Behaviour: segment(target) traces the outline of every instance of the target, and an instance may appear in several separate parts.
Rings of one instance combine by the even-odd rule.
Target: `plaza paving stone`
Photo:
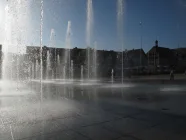
[[[142,131],[143,129],[147,129],[151,127],[151,124],[147,123],[147,122],[134,119],[130,118],[124,118],[122,119],[106,123],[103,126],[104,128],[118,133],[123,134],[133,134],[131,133]]]
[[[143,131],[138,132],[132,135],[142,140],[184,140],[186,139],[186,135],[183,135],[174,133],[167,131],[163,131],[159,129],[154,128],[150,128],[152,129],[148,129]]]
[[[186,118],[184,115],[184,108],[186,96],[183,94],[180,96],[170,94],[165,103],[164,101],[150,103],[150,102],[139,102],[130,105],[126,104],[126,99],[122,97],[120,91],[114,94],[108,89],[104,91],[101,90],[96,93],[93,87],[89,86],[84,93],[84,95],[80,93],[81,91],[74,89],[74,93],[64,98],[63,91],[63,87],[59,86],[58,93],[49,93],[43,92],[44,96],[50,96],[44,98],[42,103],[40,100],[40,95],[21,96],[17,97],[0,98],[3,103],[0,109],[0,140],[186,140]],[[178,109],[181,105],[183,109],[180,108],[183,112],[182,116],[176,115],[172,112],[151,109],[143,108],[143,106],[163,107],[162,104],[167,105],[165,106],[170,108],[177,105]],[[131,93],[129,97],[136,99],[136,95]],[[182,103],[175,104],[179,101],[182,101]],[[174,96],[177,96],[176,101]],[[17,104],[13,105],[15,101]],[[38,98],[38,101],[34,100]]]
[[[60,132],[48,135],[43,135],[27,138],[23,140],[90,140],[92,139],[88,138],[87,137],[73,131],[62,131],[64,132]]]
[[[67,139],[71,140],[90,139],[95,140],[104,139],[113,140],[118,139],[125,140],[150,140],[148,139],[156,140],[154,139],[162,140],[185,139],[186,137],[186,118],[169,114],[157,112],[146,110],[141,110],[140,108],[140,113],[127,116],[123,117],[115,114],[115,112],[102,109],[101,111],[99,107],[96,114],[81,114],[77,113],[77,114],[73,116],[60,119],[60,116],[57,118],[35,122],[16,124],[10,124],[0,125],[1,127],[0,135],[0,139],[5,140],[12,140],[12,135],[15,140],[19,140],[23,139],[28,140],[54,140]]]
[[[116,140],[139,140],[139,139],[132,137],[128,136],[124,136],[126,137],[123,137],[115,139]]]
[[[89,137],[94,140],[111,140],[119,137],[122,136],[117,133],[113,132],[112,132],[108,130],[101,127],[102,126],[96,125],[98,126],[94,126],[84,127],[76,130],[79,132],[84,135],[87,135],[85,136]]]

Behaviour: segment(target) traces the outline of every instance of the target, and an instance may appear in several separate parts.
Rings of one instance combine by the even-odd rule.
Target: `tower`
[[[155,46],[158,47],[158,40],[155,41]]]

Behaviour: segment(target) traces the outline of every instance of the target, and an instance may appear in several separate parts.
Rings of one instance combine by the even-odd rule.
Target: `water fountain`
[[[71,77],[72,81],[74,77],[74,71],[73,60],[71,60]]]
[[[42,84],[43,78],[43,59],[42,55],[43,51],[42,49],[43,45],[43,0],[41,0],[40,11],[41,9],[40,14],[41,14],[40,21],[40,100],[42,103],[43,99],[43,82]]]
[[[54,54],[51,56],[51,53],[50,56],[51,57],[55,58],[54,59],[54,61],[52,63],[54,64],[51,66],[55,67],[57,62],[56,61],[56,56],[57,58],[56,54],[55,41],[55,30],[53,29],[51,29],[50,36],[50,47],[53,47],[55,50]],[[56,76],[55,73],[56,75],[56,70],[52,69],[52,70],[51,74],[52,73],[51,77],[53,80]],[[50,59],[51,59],[52,58],[50,58]]]
[[[105,80],[99,82],[89,79],[92,78],[100,78],[97,74],[97,56],[98,54],[96,41],[93,49],[87,48],[87,66],[82,62],[80,67],[76,65],[77,60],[71,57],[71,21],[68,22],[66,37],[66,52],[60,57],[58,52],[47,51],[46,56],[47,56],[46,61],[43,55],[43,9],[43,0],[39,1],[41,18],[40,20],[40,46],[37,50],[37,55],[30,58],[32,63],[28,66],[31,79],[32,82],[24,84],[21,78],[23,74],[21,65],[26,61],[22,59],[20,54],[12,55],[8,54],[9,50],[14,46],[17,53],[20,51],[16,50],[23,44],[21,41],[22,36],[18,36],[22,33],[18,30],[22,29],[17,27],[17,32],[14,38],[17,41],[12,42],[13,38],[11,36],[11,23],[17,16],[14,18],[6,20],[7,26],[6,31],[3,67],[3,78],[12,80],[7,82],[0,81],[0,103],[1,107],[0,112],[0,117],[2,125],[6,125],[5,134],[2,134],[8,139],[11,133],[10,139],[14,139],[13,133],[17,139],[45,139],[45,136],[55,140],[53,133],[59,139],[58,135],[63,137],[66,133],[58,133],[59,130],[65,129],[69,130],[70,129],[63,126],[65,120],[65,126],[74,127],[81,117],[86,116],[85,123],[88,127],[101,122],[108,122],[108,118],[114,120],[115,116],[109,115],[108,109],[112,111],[116,108],[120,108],[119,103],[122,109],[125,108],[125,101],[126,94],[130,94],[131,97],[133,93],[138,92],[139,88],[142,92],[151,91],[153,87],[146,85],[142,86],[133,84],[123,84],[123,61],[122,64],[122,84],[117,84],[114,80],[114,66],[111,72],[111,83]],[[88,0],[87,9],[87,38],[86,43],[87,47],[91,47],[91,40],[93,16],[92,0]],[[122,20],[123,12],[123,0],[118,0],[118,32],[120,39],[123,38],[122,32],[123,30],[123,18]],[[10,7],[17,15],[21,14],[21,12],[15,12],[15,9],[19,11],[20,4],[26,0],[12,0],[17,4]],[[175,89],[165,88],[160,88],[160,92],[168,92],[169,90],[180,91],[179,87],[175,87]],[[54,38],[54,31],[52,28],[50,39],[50,47],[55,47],[53,42]],[[61,79],[56,79],[56,67],[57,69],[57,73],[63,72],[64,81]],[[81,75],[81,83],[77,80],[66,80],[69,79],[74,79],[77,73]],[[46,67],[47,79],[43,79],[43,68]],[[153,92],[159,93],[157,86],[153,88]],[[26,21],[19,18],[17,19],[16,24],[20,21]],[[76,133],[74,138],[83,136]],[[123,100],[117,100],[117,98],[121,98],[120,94],[122,94]],[[70,131],[69,137],[73,138]],[[123,51],[123,41],[121,40],[122,47]],[[90,76],[93,71],[93,75],[91,78]],[[109,117],[105,117],[108,113]],[[54,64],[53,66],[53,60],[55,60]],[[74,116],[76,120],[74,122]]]
[[[12,63],[14,66],[16,62],[18,65],[19,63],[19,56],[17,55],[25,53],[25,46],[27,39],[28,35],[27,32],[26,32],[29,27],[29,19],[28,17],[29,13],[29,9],[26,8],[29,3],[28,1],[20,0],[14,0],[16,1],[10,0],[12,1],[7,1],[7,4],[5,8],[5,19],[4,36],[3,49],[2,47],[3,55],[2,74],[2,78],[5,80],[11,79],[11,77],[15,77],[19,72],[18,66],[15,68],[13,68]],[[14,59],[15,63],[14,62],[13,64],[12,59]],[[15,57],[14,58],[12,54],[14,54]],[[24,14],[21,13],[24,11]],[[24,21],[24,25],[23,23],[22,21]],[[10,70],[15,69],[12,71]]]
[[[50,34],[50,42],[49,46],[52,47],[56,47],[54,46],[54,42],[55,30],[53,29],[51,29]]]
[[[60,78],[61,72],[61,65],[60,67],[61,63],[59,54],[58,53],[57,58],[57,77]]]
[[[10,13],[9,10],[10,10],[8,4],[5,8],[5,18],[6,16],[5,21],[5,38],[3,46],[3,50],[4,56],[2,67],[2,75],[3,79],[6,79],[7,77],[6,72],[8,61],[8,42],[10,42],[10,37],[9,37],[11,33],[10,28],[11,24],[10,20],[11,20],[9,13]]]
[[[43,69],[45,70],[47,79],[55,79],[57,75],[57,77],[61,78],[62,77],[65,79],[73,79],[76,71],[74,69],[74,63],[72,59],[71,61],[71,33],[72,35],[71,26],[71,21],[68,21],[67,29],[66,34],[66,42],[65,46],[66,50],[65,52],[66,53],[61,56],[65,58],[60,58],[59,53],[57,56],[56,50],[57,49],[55,49],[55,53],[52,52],[54,55],[55,64],[53,65],[51,59],[52,61],[52,57],[49,50],[47,51],[46,56],[46,69],[43,68],[43,61],[45,62],[42,55],[43,51],[43,20],[43,0],[41,0],[40,7],[41,11],[40,12],[40,43],[40,54],[39,58],[37,55],[37,59],[34,65],[33,63],[30,72],[30,77],[35,78],[40,81],[41,84],[43,81]],[[94,43],[94,48],[90,50],[93,27],[93,5],[92,0],[87,0],[87,11],[86,32],[86,46],[88,47],[87,52],[87,66],[81,66],[81,79],[85,79],[85,73],[86,73],[88,80],[91,81],[90,78],[98,79],[97,78],[97,42]],[[123,35],[122,35],[121,31],[122,31],[123,20],[122,15],[123,17],[123,0],[118,0],[118,32],[120,36],[121,39]],[[54,42],[55,38],[55,33],[54,29],[51,29],[50,38],[50,43],[49,47],[53,47],[55,48],[55,44]],[[17,75],[17,80],[19,77],[19,56],[17,56],[17,70],[15,70]],[[7,36],[9,37],[10,36],[9,25],[11,21],[11,19],[6,20],[8,24],[7,31]],[[5,55],[4,64],[4,71],[5,71],[7,63],[6,57],[9,55]],[[122,83],[123,81],[123,62],[122,64]],[[6,42],[8,42],[12,38],[7,38]],[[17,42],[19,41],[20,37],[18,36]],[[7,13],[9,12],[9,8],[7,8]],[[61,77],[58,75],[62,75]]]
[[[84,74],[84,69],[83,71],[84,68],[82,64],[81,66],[81,81],[83,81],[84,77],[83,72]]]
[[[51,66],[50,53],[48,49],[47,54],[47,61],[46,74],[46,79],[49,79],[50,76]]]
[[[87,3],[87,21],[86,25],[87,23],[86,28],[86,37],[87,53],[87,76],[88,80],[90,78],[91,66],[93,64],[89,63],[91,62],[90,59],[91,55],[90,57],[90,50],[91,42],[93,26],[93,9],[92,0],[88,0]]]
[[[65,46],[65,50],[66,48],[64,56],[65,68],[66,72],[64,73],[67,74],[68,71],[68,76],[69,80],[71,76],[71,71],[70,73],[71,67],[71,57],[70,53],[71,45],[71,21],[68,21],[67,29],[66,34],[66,40],[65,44],[66,42]],[[64,77],[67,78],[66,76]]]
[[[31,63],[32,67],[31,78],[31,79],[35,79],[35,69],[33,61],[32,63],[31,61],[32,65]]]
[[[31,60],[28,65],[28,75],[27,80],[31,81],[33,79],[32,76],[32,71],[33,67],[32,69],[33,66]],[[29,59],[30,61],[30,58]]]
[[[97,42],[95,42],[94,45],[93,59],[94,73],[94,79],[97,79]]]
[[[114,70],[112,68],[111,73],[111,81],[113,85],[114,79]]]
[[[54,79],[55,77],[55,73],[53,68],[51,74],[52,74],[51,78],[52,77],[51,79]]]
[[[124,0],[118,0],[117,3],[117,26],[118,32],[119,42],[121,46],[122,57],[120,58],[122,59],[121,64],[122,62],[121,67],[122,65],[121,70],[121,79],[122,77],[121,82],[123,85],[123,75],[124,77],[123,68],[123,61],[124,63],[123,58],[123,48],[124,50],[123,46],[124,48],[123,44],[124,46],[123,37],[123,22],[124,18],[123,20],[124,13],[124,9],[123,11],[124,5]]]
[[[63,79],[66,79],[66,66],[64,64],[63,69]]]
[[[40,77],[40,66],[37,58],[36,63],[36,70],[35,71],[36,79],[39,79]]]

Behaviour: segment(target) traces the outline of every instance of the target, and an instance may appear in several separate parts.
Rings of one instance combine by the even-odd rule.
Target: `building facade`
[[[121,77],[122,73],[122,61],[123,63],[123,73],[127,73],[125,72],[129,70],[134,72],[132,73],[138,73],[142,72],[142,68],[146,66],[147,66],[147,59],[146,55],[142,49],[132,50],[128,51],[127,53],[123,52],[123,56],[121,52],[116,52],[112,50],[111,51],[103,50],[95,50],[91,48],[82,49],[76,47],[72,49],[68,50],[69,49],[59,48],[43,47],[42,57],[43,67],[43,77],[46,77],[48,69],[48,65],[50,65],[51,69],[51,71],[49,75],[54,75],[53,78],[60,77],[64,74],[63,70],[64,66],[67,70],[66,76],[67,75],[71,76],[70,75],[71,67],[71,62],[73,62],[73,70],[74,72],[73,77],[75,78],[79,78],[81,77],[82,65],[83,67],[83,74],[86,78],[88,73],[88,68],[89,66],[89,70],[90,78],[99,77],[109,77],[111,76],[111,72],[113,69],[115,77],[116,76]],[[40,66],[40,48],[38,47],[29,46],[26,50],[28,58],[32,64],[32,68],[30,69],[34,69],[36,72],[38,68],[38,63]],[[37,74],[35,73],[33,77],[36,78]]]
[[[181,73],[185,72],[186,68],[186,48],[175,48],[177,49],[172,49],[172,51],[173,51],[176,63],[175,70],[180,73]]]
[[[155,47],[154,45],[147,53],[148,63],[148,67],[149,73],[169,73],[170,71],[170,70],[174,68],[177,62],[175,60],[175,56],[172,50],[168,48],[162,47],[161,48],[158,44],[158,42],[156,39],[155,43]]]

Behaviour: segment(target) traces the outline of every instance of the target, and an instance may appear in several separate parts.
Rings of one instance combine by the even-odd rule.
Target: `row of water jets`
[[[15,34],[11,33],[14,26],[14,25],[10,23],[16,18],[16,25],[20,23],[22,24],[21,8],[27,6],[21,6],[24,2],[24,0],[16,0],[16,3],[12,0],[8,1],[9,5],[7,5],[6,9],[5,32],[5,41],[3,47],[4,47],[3,52],[4,52],[3,71],[3,78],[6,79],[9,74],[8,66],[9,61],[10,61],[8,56],[9,50],[10,50],[15,46],[11,46],[16,42],[16,46],[18,51],[20,49],[19,46],[24,46],[24,42],[22,42],[23,38],[22,29],[20,29],[22,26],[19,28],[14,28],[16,29]],[[92,67],[92,65],[98,65],[97,64],[97,53],[94,53],[94,64],[91,64],[90,57],[90,51],[89,47],[91,46],[91,42],[93,31],[93,15],[94,17],[93,10],[93,0],[87,0],[87,13],[86,34],[86,46],[88,47],[87,52],[87,77],[89,80]],[[62,68],[63,78],[66,79],[66,75],[71,75],[67,77],[69,77],[73,79],[74,75],[74,67],[73,60],[70,60],[71,38],[71,22],[69,21],[68,23],[66,35],[66,45],[65,45],[67,50],[63,58],[68,65],[66,65]],[[43,41],[43,18],[44,14],[43,7],[43,0],[41,0],[40,5],[40,13],[41,17],[40,22],[40,66],[38,60],[36,62],[37,76],[35,77],[40,77],[40,80],[42,84],[43,76],[43,67],[42,63],[43,63],[42,57]],[[123,43],[124,45],[123,38],[123,12],[124,0],[118,0],[117,3],[117,16],[118,30],[119,40],[121,45],[122,51],[122,56],[123,54]],[[50,61],[49,52],[47,52],[47,74],[47,78],[49,78],[49,73],[51,65]],[[50,39],[50,46],[55,46],[54,41],[55,34],[54,29],[52,29]],[[81,69],[81,79],[85,78],[83,74],[84,68],[82,64]],[[95,77],[97,77],[97,67],[95,66],[93,68],[95,73]],[[111,76],[111,80],[113,83],[114,72],[112,69]],[[122,64],[122,71],[121,69],[122,74],[121,79],[122,77],[122,84],[123,82],[123,61]],[[57,58],[58,63],[60,63],[60,59],[58,55]],[[97,45],[95,42],[95,50],[97,49]],[[19,71],[19,67],[17,65],[17,72]],[[69,69],[69,71],[67,74],[67,69]],[[12,41],[12,39],[16,40],[17,41]],[[13,16],[16,15],[17,13],[17,16]],[[19,51],[16,52],[19,53]],[[14,9],[16,10],[11,10]]]
[[[20,94],[22,92],[19,89],[20,86],[19,83],[20,66],[24,60],[22,61],[19,60],[19,54],[20,46],[25,46],[26,42],[21,42],[24,40],[24,36],[23,32],[24,32],[22,24],[29,20],[23,19],[22,20],[22,15],[26,15],[24,10],[27,10],[29,6],[28,5],[24,5],[22,6],[23,3],[28,2],[30,1],[28,0],[7,0],[10,5],[7,5],[6,9],[5,32],[5,41],[3,45],[3,51],[4,55],[3,62],[3,77],[6,81],[8,79],[10,74],[14,72],[17,77],[17,90]],[[39,108],[42,115],[43,115],[47,114],[43,111],[43,105],[44,107],[43,100],[43,92],[43,59],[42,55],[43,49],[43,18],[44,14],[43,7],[43,1],[45,0],[41,0],[40,3],[40,63],[39,65],[39,60],[36,60],[36,65],[37,77],[39,77],[40,81],[40,92],[39,96],[40,100],[40,104]],[[67,32],[66,39],[66,48],[67,50],[63,60],[65,60],[65,62],[68,62],[67,65],[62,68],[63,72],[63,78],[66,79],[67,71],[67,69],[70,69],[70,77],[73,78],[74,76],[74,64],[73,60],[70,60],[71,38],[71,22],[68,22]],[[92,31],[93,23],[93,11],[92,0],[87,0],[87,22],[86,33],[87,31],[86,38],[86,46],[89,47],[91,46]],[[17,48],[16,64],[16,69],[13,68],[15,67],[9,66],[13,63],[14,65],[14,59],[12,63],[11,61],[12,61],[10,57],[9,56],[9,51],[13,49]],[[92,69],[92,65],[90,61],[90,50],[88,47],[87,52],[88,74],[88,80],[90,77],[90,70]],[[49,77],[51,69],[50,56],[49,52],[47,52],[47,75],[49,79]],[[81,79],[84,79],[84,67],[82,64],[81,69]],[[118,22],[122,23],[121,19],[122,13],[118,13]],[[111,75],[111,79],[113,84],[114,78],[114,71],[112,69]],[[120,9],[123,7],[122,2],[124,0],[118,0],[119,5]],[[96,63],[97,62],[96,57],[97,59],[96,53],[94,53],[94,63]],[[60,63],[60,59],[58,55],[57,58],[58,63]],[[122,66],[122,82],[123,80],[123,64]],[[122,24],[119,24],[118,28],[122,28]],[[54,32],[52,31],[51,39],[52,41],[52,36],[54,36]],[[22,11],[20,10],[23,6],[25,9]],[[54,43],[51,43],[50,46],[55,46]],[[32,67],[32,71],[36,71],[34,67]],[[97,75],[97,70],[95,66],[95,72]],[[63,93],[66,93],[65,88],[64,89]],[[32,88],[32,84],[31,86],[31,90],[35,90],[33,89]],[[43,125],[44,127],[44,121],[42,121]],[[10,130],[12,130],[11,125],[10,126]],[[5,83],[8,85],[11,83]],[[9,92],[13,92],[14,89]],[[24,29],[27,31],[28,28]],[[11,44],[16,44],[15,46]],[[52,75],[54,76],[54,71]],[[14,139],[13,137],[12,135],[12,139]],[[29,15],[27,18],[30,17]],[[12,88],[11,85],[10,88]],[[55,55],[56,57],[56,52]],[[11,68],[11,73],[10,71]],[[73,94],[73,89],[72,92]],[[25,91],[24,94],[25,96]],[[96,93],[96,89],[95,92]]]
[[[66,69],[68,68],[64,65],[63,67],[60,63],[60,58],[58,54],[57,59],[57,66],[56,75],[60,75],[57,77],[59,78],[66,79],[68,78],[69,79],[73,80],[74,78],[74,64],[73,60],[71,60],[70,65],[70,69],[68,70]],[[49,79],[55,79],[56,76],[55,77],[55,73],[54,71],[51,67],[50,54],[48,50],[47,52],[47,62],[46,73],[46,77],[44,78]],[[40,72],[41,66],[38,61],[37,59],[36,61],[36,69],[34,69],[34,66],[31,67],[32,70],[30,71],[31,75],[30,73],[32,79],[38,79],[40,78]],[[85,79],[84,78],[84,67],[85,66],[81,65],[81,80]],[[70,71],[69,72],[69,76],[67,77],[67,71]],[[31,64],[33,65],[35,64]],[[34,77],[35,74],[35,78]]]
[[[61,64],[61,59],[58,53],[56,65],[56,72],[53,71],[55,71],[52,67],[51,62],[51,55],[49,49],[47,52],[46,64],[46,68],[45,70],[46,74],[45,79],[55,79],[56,76],[61,79],[68,79],[73,80],[74,78],[74,61],[69,59],[71,61],[66,64],[65,62],[65,66],[62,62]],[[34,63],[32,63],[32,66],[30,68],[30,76],[28,76],[32,79],[40,79],[41,75],[40,76],[41,65],[38,60],[39,59],[36,59],[35,68],[34,67]],[[97,54],[95,50],[94,53],[94,63],[93,67],[94,71],[94,77],[96,80],[97,74],[97,67],[96,58]],[[82,65],[81,64],[80,70],[80,74],[81,80],[83,80],[85,76],[84,75],[85,67]],[[70,63],[70,67],[68,67],[68,63]],[[113,72],[112,73],[113,75]]]
[[[57,57],[57,67],[56,74],[54,71],[51,66],[50,54],[48,50],[47,53],[47,66],[45,72],[46,70],[46,75],[45,79],[55,79],[56,75],[59,75],[58,79],[59,78],[67,79],[67,71],[69,71],[69,75],[68,78],[73,80],[74,76],[74,64],[72,59],[70,62],[70,69],[67,70],[67,66],[66,65],[62,66],[60,62],[60,58],[58,54]],[[34,70],[34,63],[33,63],[31,68],[32,70],[30,71],[32,79],[40,79],[40,77],[41,63],[40,65],[37,59],[36,61],[36,67]],[[83,65],[81,65],[81,73],[83,76]],[[62,73],[62,78],[61,76]],[[81,77],[83,77],[82,75]]]

